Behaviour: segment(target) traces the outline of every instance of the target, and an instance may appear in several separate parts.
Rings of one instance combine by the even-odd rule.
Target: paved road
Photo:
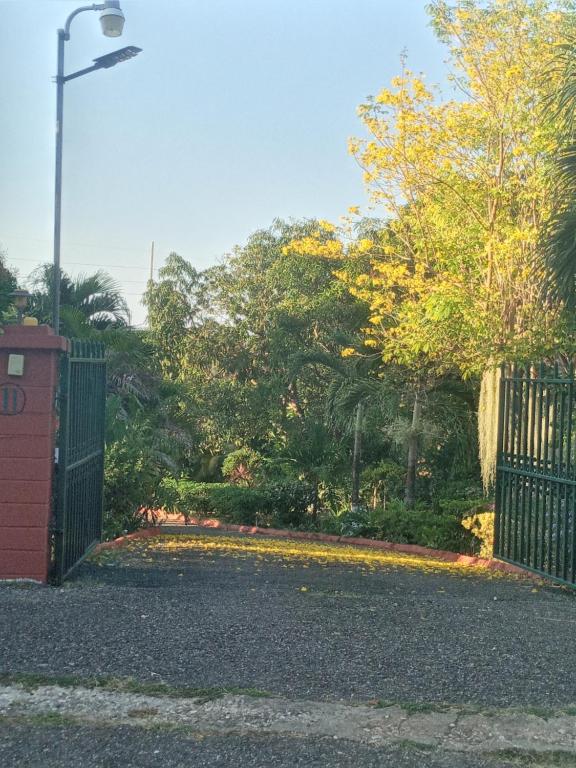
[[[331,740],[233,736],[219,737],[196,737],[167,732],[154,732],[132,728],[103,728],[15,725],[11,723],[0,727],[0,763],[3,768],[86,768],[221,768],[229,766],[236,768],[378,768],[521,768],[549,768],[574,766],[576,763],[538,760],[524,757],[497,758],[462,754],[454,755],[438,754],[409,745],[390,746],[384,749]]]
[[[507,577],[494,578],[404,565],[394,559],[380,563],[320,555],[315,544],[309,557],[298,543],[296,553],[286,558],[277,554],[282,542],[194,532],[195,539],[178,538],[175,548],[156,549],[152,539],[105,555],[98,562],[86,563],[62,589],[22,586],[0,587],[0,674],[15,676],[34,673],[48,679],[65,675],[79,677],[130,677],[141,682],[162,682],[174,686],[260,689],[283,697],[355,703],[377,700],[411,703],[447,702],[459,705],[565,707],[576,705],[576,603],[572,592]],[[246,754],[235,765],[349,765],[358,749],[343,745],[341,758],[331,757],[335,745],[322,743],[290,746],[293,761],[277,751],[274,738],[265,744],[278,758],[258,761],[264,747],[240,740],[235,748]],[[57,765],[115,765],[111,762],[78,762],[74,755],[90,749],[90,739],[81,728],[71,730],[70,755]],[[361,765],[423,765],[408,749],[403,757],[395,746],[395,754],[381,762],[367,754]],[[216,763],[220,740],[202,740],[206,766],[234,764],[224,756]],[[479,757],[459,758],[458,766],[493,766]],[[55,731],[38,726],[29,744],[48,739]],[[172,740],[177,755],[179,736],[163,734],[162,739]],[[452,765],[427,759],[426,765]],[[163,765],[187,765],[175,759]]]

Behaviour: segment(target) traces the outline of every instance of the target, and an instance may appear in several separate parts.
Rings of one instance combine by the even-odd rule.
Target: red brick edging
[[[461,554],[449,551],[433,549],[421,546],[355,537],[349,537],[310,532],[223,523],[216,518],[188,518],[188,524],[207,528],[214,528],[226,531],[293,539],[346,544],[368,548],[399,552],[433,558],[466,566],[483,568],[493,571],[500,571],[537,579],[543,578],[517,566],[502,561]],[[95,551],[120,547],[131,540],[166,534],[161,524],[143,529],[111,541],[105,542],[97,546]],[[169,525],[171,521],[167,519],[162,521]],[[180,524],[181,515],[176,522]]]
[[[97,544],[93,551],[94,555],[104,550],[120,548],[130,541],[132,540],[152,537],[162,534],[163,532],[160,526],[153,526],[137,530],[136,532],[111,540]]]

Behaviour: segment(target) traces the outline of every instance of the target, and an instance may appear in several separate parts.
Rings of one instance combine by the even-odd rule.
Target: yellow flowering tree
[[[413,473],[417,451],[418,421],[423,397],[445,375],[456,372],[464,378],[483,376],[480,412],[480,443],[485,485],[493,479],[497,409],[494,397],[498,362],[542,356],[566,341],[560,303],[550,303],[544,290],[545,266],[540,247],[543,230],[553,211],[556,170],[550,159],[557,152],[561,133],[554,119],[543,119],[543,112],[559,84],[560,72],[554,64],[560,43],[573,39],[575,24],[572,1],[541,0],[434,0],[428,8],[436,35],[449,49],[454,96],[448,99],[408,69],[403,59],[401,72],[389,86],[358,108],[366,136],[350,141],[350,150],[362,167],[372,207],[386,223],[376,235],[347,242],[344,232],[339,246],[329,243],[337,276],[370,307],[369,327],[365,328],[366,345],[379,352],[385,362],[399,364],[411,372],[409,380],[413,394],[413,435],[408,451]],[[319,253],[320,239],[293,244],[307,253]],[[364,267],[353,266],[357,256]]]
[[[369,137],[351,141],[351,151],[361,164],[372,203],[388,217],[387,229],[374,254],[369,272],[352,278],[343,270],[340,275],[371,307],[370,343],[382,350],[384,358],[417,367],[423,358],[439,372],[456,368],[465,376],[482,373],[492,362],[542,353],[558,340],[560,313],[542,299],[538,244],[542,228],[553,207],[553,175],[549,158],[557,143],[553,124],[542,120],[541,106],[555,87],[551,66],[557,46],[575,20],[567,10],[559,11],[545,0],[492,0],[488,3],[460,2],[453,7],[440,0],[429,6],[436,33],[451,49],[452,81],[458,90],[457,98],[445,100],[406,68],[390,85],[360,108],[360,115]]]

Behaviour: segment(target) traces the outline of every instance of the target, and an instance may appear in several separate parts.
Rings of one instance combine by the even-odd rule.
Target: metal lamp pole
[[[68,16],[64,28],[58,30],[58,47],[56,84],[57,88],[56,117],[55,185],[53,259],[53,286],[52,325],[56,334],[60,331],[60,267],[61,221],[62,167],[64,85],[67,81],[102,68],[108,68],[137,55],[142,49],[131,46],[95,59],[94,65],[66,76],[64,74],[64,60],[65,42],[70,39],[70,26],[73,19],[80,13],[86,11],[101,11],[100,18],[103,34],[108,37],[117,37],[121,35],[124,24],[124,16],[118,0],[106,0],[102,3],[79,7]]]

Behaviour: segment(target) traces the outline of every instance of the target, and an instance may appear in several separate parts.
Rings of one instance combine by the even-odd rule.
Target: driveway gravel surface
[[[360,553],[357,548],[183,529],[185,535],[135,541],[125,548],[105,551],[81,567],[61,589],[22,584],[0,586],[0,680],[16,682],[32,674],[49,682],[65,676],[76,678],[130,678],[142,684],[161,683],[176,687],[260,690],[282,698],[350,704],[382,702],[419,706],[437,703],[483,707],[536,707],[548,710],[576,707],[576,604],[573,592],[530,580],[380,551]],[[415,747],[352,745],[344,739],[263,738],[212,735],[197,741],[177,733],[131,732],[125,739],[100,726],[29,723],[30,739],[21,749],[43,754],[42,762],[9,762],[23,724],[4,724],[0,734],[0,765],[37,765],[326,765],[457,766],[530,765],[508,757],[461,755],[428,754],[424,761]],[[60,731],[69,734],[56,763],[50,763]],[[147,756],[130,763],[130,744],[143,748]],[[162,764],[144,744],[161,743]]]
[[[384,748],[373,748],[343,741],[291,738],[230,736],[198,737],[176,733],[139,730],[128,727],[92,728],[84,726],[42,726],[26,724],[0,724],[0,764],[4,768],[42,767],[47,768],[145,768],[221,768],[226,765],[241,768],[434,768],[541,768],[568,767],[569,763],[521,757],[501,758],[486,756],[440,754],[407,745],[394,745]]]

